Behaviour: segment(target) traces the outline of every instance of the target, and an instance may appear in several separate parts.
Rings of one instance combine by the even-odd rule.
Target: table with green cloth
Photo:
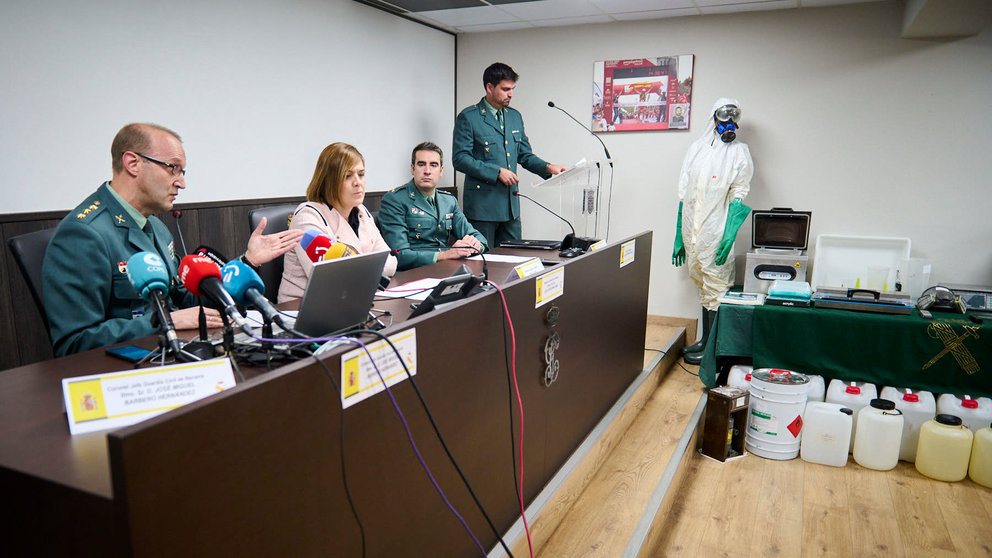
[[[933,311],[933,320],[924,320],[915,308],[910,315],[890,315],[830,309],[731,305],[723,304],[712,326],[699,372],[701,380],[709,387],[715,386],[719,358],[733,356],[752,357],[754,368],[782,368],[804,373],[821,375],[826,379],[839,378],[850,381],[865,381],[884,386],[979,396],[992,396],[992,319],[977,325],[965,315]]]

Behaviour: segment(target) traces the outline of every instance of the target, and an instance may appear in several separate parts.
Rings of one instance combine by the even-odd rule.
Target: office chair
[[[248,216],[250,232],[256,228],[263,217],[267,218],[267,224],[264,234],[271,234],[287,230],[290,216],[299,204],[284,204],[250,210]],[[271,261],[261,265],[257,271],[265,286],[265,297],[273,301],[277,300],[278,293],[284,266],[283,257],[279,257]]]
[[[55,228],[50,228],[20,235],[9,239],[8,246],[16,261],[38,310],[45,328],[46,334],[50,335],[46,311],[42,294],[42,265],[49,242],[55,232]]]

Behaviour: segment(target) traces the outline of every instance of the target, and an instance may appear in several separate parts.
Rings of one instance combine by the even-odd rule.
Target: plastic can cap
[[[844,408],[839,409],[840,412],[847,415],[853,415],[854,413],[852,409],[846,407]]]
[[[976,400],[968,398],[964,398],[961,403],[962,407],[969,409],[975,409],[979,407],[979,402]]]
[[[953,426],[960,426],[962,423],[962,419],[954,415],[946,414],[938,414],[934,417],[937,423]]]
[[[848,385],[845,389],[846,393],[851,394],[860,394],[861,392],[861,388],[855,385]]]
[[[917,402],[919,401],[919,397],[917,394],[911,393],[907,393],[903,395],[903,400],[909,402]]]
[[[878,409],[885,410],[895,410],[895,402],[885,399],[872,399],[870,402],[870,406]]]

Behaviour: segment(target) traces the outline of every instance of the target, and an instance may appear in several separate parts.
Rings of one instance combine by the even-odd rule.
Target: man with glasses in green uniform
[[[61,221],[46,251],[42,271],[42,289],[55,356],[61,356],[153,334],[156,330],[150,303],[144,300],[130,284],[125,263],[136,252],[147,251],[160,255],[170,277],[169,294],[173,320],[177,329],[195,329],[199,322],[194,298],[182,285],[176,276],[178,267],[173,238],[166,225],[153,214],[171,210],[180,190],[185,188],[186,158],[181,139],[175,132],[154,124],[128,124],[117,133],[111,146],[113,176]],[[293,247],[302,235],[300,230],[268,235],[261,235],[265,225],[264,220],[250,237],[243,262],[256,266],[278,257]],[[206,313],[208,328],[223,326],[219,313],[209,308]]]

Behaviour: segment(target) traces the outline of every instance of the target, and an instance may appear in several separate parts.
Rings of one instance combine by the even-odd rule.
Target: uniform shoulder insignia
[[[78,219],[87,219],[90,215],[94,215],[98,213],[102,208],[99,201],[95,200],[85,206],[81,204],[81,205],[77,207],[77,212],[75,216]]]

